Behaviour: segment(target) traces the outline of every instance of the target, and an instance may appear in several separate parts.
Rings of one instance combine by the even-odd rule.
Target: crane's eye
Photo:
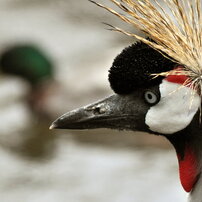
[[[152,105],[154,105],[158,103],[160,99],[159,95],[158,95],[155,93],[151,91],[145,91],[144,96],[145,101],[149,104]]]

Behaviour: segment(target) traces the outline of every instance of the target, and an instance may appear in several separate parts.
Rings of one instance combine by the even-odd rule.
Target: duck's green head
[[[15,75],[25,79],[29,82],[30,82],[32,86],[34,86],[46,79],[50,79],[53,75],[53,65],[50,59],[40,49],[32,45],[17,45],[12,47],[11,47],[6,50],[1,54],[0,59],[0,68],[3,73],[5,73]]]

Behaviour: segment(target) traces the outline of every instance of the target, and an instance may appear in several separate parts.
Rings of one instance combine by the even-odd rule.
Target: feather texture
[[[192,83],[193,88],[197,90],[200,95],[202,95],[202,29],[201,0],[161,0],[163,1],[155,0],[109,0],[117,6],[117,9],[120,9],[125,12],[122,14],[111,8],[90,0],[90,1],[103,8],[115,15],[125,22],[144,32],[152,41],[138,35],[111,25],[111,29],[115,31],[121,32],[129,36],[134,37],[155,49],[162,53],[164,56],[169,57],[177,63],[183,65],[183,68],[181,72],[173,70],[168,72],[157,73],[156,76],[160,75],[163,76],[179,74],[187,75],[190,80],[185,82],[185,85]]]

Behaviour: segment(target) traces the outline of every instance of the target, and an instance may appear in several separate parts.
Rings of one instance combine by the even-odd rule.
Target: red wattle
[[[185,151],[183,160],[182,158],[178,153],[177,157],[178,155],[179,165],[179,171],[181,183],[183,187],[186,192],[190,192],[194,186],[197,181],[198,173],[197,164],[197,160],[196,156],[193,151],[189,148],[186,148]]]
[[[186,75],[180,75],[181,71],[182,73],[182,68],[184,67],[178,66],[179,67],[175,68],[176,73],[179,73],[179,75],[175,74],[176,75],[168,75],[165,79],[168,81],[173,83],[184,84],[187,82],[188,78]]]

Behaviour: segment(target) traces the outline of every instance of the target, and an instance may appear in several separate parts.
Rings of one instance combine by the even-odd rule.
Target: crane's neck
[[[193,190],[190,194],[189,198],[189,202],[202,202],[202,192],[201,194],[202,190],[202,176],[200,175],[198,180]]]
[[[192,121],[189,126],[185,129],[169,137],[167,137],[169,140],[174,146],[175,147],[179,163],[179,168],[180,178],[182,185],[185,190],[185,191],[190,192],[190,202],[202,202],[202,133],[202,128],[201,124],[199,120],[199,113],[197,113]]]

